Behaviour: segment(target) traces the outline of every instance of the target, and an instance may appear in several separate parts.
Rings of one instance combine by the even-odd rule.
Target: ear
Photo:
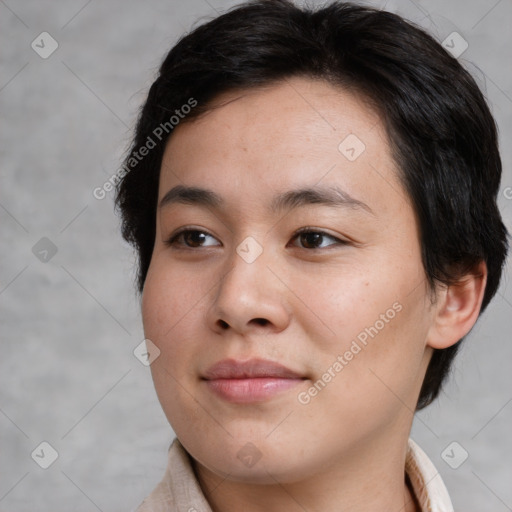
[[[466,335],[474,325],[479,315],[487,280],[487,266],[483,260],[474,268],[472,272],[465,275],[456,283],[437,291],[437,301],[434,306],[435,310],[433,321],[427,336],[427,345],[435,349],[443,349],[453,345]]]

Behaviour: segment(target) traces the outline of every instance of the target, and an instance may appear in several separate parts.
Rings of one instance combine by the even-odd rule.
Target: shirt
[[[212,512],[195,475],[189,455],[176,437],[169,450],[168,457],[168,464],[163,478],[157,486],[135,511],[139,512]],[[453,512],[453,507],[449,495],[440,475],[428,457],[423,451],[413,440],[409,438],[405,468],[405,472],[408,476],[414,493],[422,512]]]

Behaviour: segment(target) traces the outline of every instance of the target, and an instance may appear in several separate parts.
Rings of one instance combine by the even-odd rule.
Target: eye
[[[347,245],[347,242],[331,235],[323,231],[305,227],[296,232],[291,240],[299,239],[303,249],[321,249],[333,245]],[[215,241],[215,237],[204,231],[189,228],[185,228],[172,235],[165,245],[176,247],[183,247],[186,249],[193,249],[203,247],[209,247],[217,245],[213,243],[207,244],[203,243],[209,238]],[[334,243],[323,245],[320,243],[326,239],[332,239]]]
[[[166,245],[171,246],[182,246],[193,249],[193,248],[216,245],[215,244],[201,245],[207,237],[214,239],[213,236],[203,231],[192,229],[188,229],[186,228],[171,236],[171,237],[167,242],[166,240]]]
[[[320,249],[325,248],[331,245],[347,245],[347,242],[331,235],[323,231],[313,229],[306,227],[307,228],[302,228],[298,231],[296,233],[292,240],[299,239],[305,245],[300,248],[308,249]],[[320,248],[321,242],[326,238],[333,240],[335,242],[321,247]]]

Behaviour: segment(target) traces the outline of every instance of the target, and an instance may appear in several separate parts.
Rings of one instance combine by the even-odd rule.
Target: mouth
[[[202,378],[209,390],[219,397],[229,402],[236,403],[249,403],[262,402],[293,388],[303,382],[307,378],[278,363],[262,359],[253,359],[246,361],[239,361],[232,359],[225,359],[211,366],[204,374]]]

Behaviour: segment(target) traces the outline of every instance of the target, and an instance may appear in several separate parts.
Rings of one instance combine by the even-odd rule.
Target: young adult
[[[496,205],[501,173],[495,123],[473,78],[430,35],[394,14],[338,1],[318,9],[300,8],[287,0],[264,0],[242,4],[185,35],[168,53],[143,107],[117,195],[125,236],[138,250],[143,322],[156,392],[176,437],[169,451],[169,465],[162,481],[138,511],[369,511],[452,511],[444,483],[426,455],[409,437],[414,412],[435,400],[460,344],[496,292],[507,249],[507,234]]]

